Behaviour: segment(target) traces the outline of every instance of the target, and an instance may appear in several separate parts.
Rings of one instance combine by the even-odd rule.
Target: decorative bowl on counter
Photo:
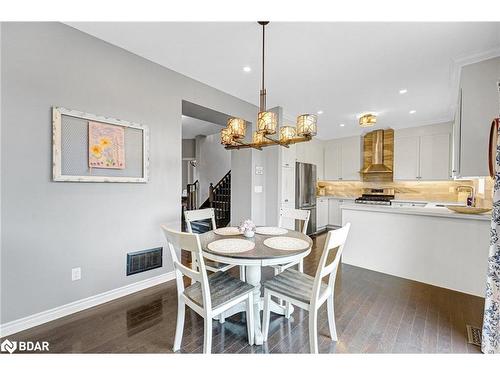
[[[447,208],[452,211],[459,213],[466,214],[480,214],[485,213],[491,211],[491,208],[477,207],[464,206],[446,205],[446,209]]]

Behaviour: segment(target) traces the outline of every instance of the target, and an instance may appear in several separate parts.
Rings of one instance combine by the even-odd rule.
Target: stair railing
[[[231,190],[231,170],[214,186],[213,183],[210,183],[208,194],[208,198],[199,208],[214,208],[216,221],[218,227],[225,226],[229,224],[230,220],[230,216]]]
[[[187,200],[186,209],[188,210],[192,210],[197,209],[197,202],[199,190],[199,182],[197,179],[195,182],[191,184],[187,184]]]

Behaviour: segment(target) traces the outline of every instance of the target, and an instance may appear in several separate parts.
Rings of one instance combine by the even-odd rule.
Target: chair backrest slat
[[[338,267],[351,224],[348,223],[341,228],[334,230],[328,232],[323,251],[318,266],[315,277],[311,302],[311,304],[315,303],[318,301],[322,280],[325,276],[329,275],[329,279],[328,284],[330,288],[334,287],[335,280]],[[326,265],[327,260],[332,250],[337,249],[334,259],[330,264]]]
[[[212,229],[216,229],[215,213],[214,208],[205,208],[207,209],[189,210],[184,212],[185,219],[187,228],[189,233],[192,233],[192,228],[191,223],[197,221],[211,219]]]
[[[310,218],[310,210],[297,209],[291,208],[281,208],[280,211],[279,224],[277,226],[282,227],[283,222],[283,218],[289,218],[297,220],[303,221],[302,232],[302,233],[306,234],[307,230],[308,223]]]
[[[203,308],[208,311],[211,310],[211,304],[210,293],[207,274],[201,247],[200,239],[198,234],[186,233],[170,229],[163,225],[161,227],[165,235],[176,273],[176,278],[178,297],[182,294],[184,290],[183,275],[201,284],[203,303]],[[177,256],[177,250],[183,250],[190,251],[192,256],[192,261],[197,263],[197,267],[195,269],[191,269],[185,266],[180,262]]]

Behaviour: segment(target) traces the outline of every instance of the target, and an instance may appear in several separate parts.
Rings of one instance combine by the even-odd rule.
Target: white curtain
[[[484,316],[483,320],[482,339],[482,349],[483,353],[494,354],[500,354],[500,238],[499,240],[500,232],[500,133],[497,144],[496,161],[496,171],[495,176],[491,230],[490,248],[489,252]]]

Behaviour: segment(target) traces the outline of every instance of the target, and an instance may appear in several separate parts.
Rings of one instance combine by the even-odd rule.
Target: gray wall
[[[54,23],[3,23],[1,33],[2,124],[1,155],[1,231],[1,323],[7,322],[157,275],[172,270],[167,254],[164,268],[132,276],[125,277],[126,252],[164,245],[159,225],[165,223],[178,227],[180,215],[181,167],[181,103],[182,99],[253,122],[256,117],[257,107],[62,24]],[[51,119],[50,110],[53,105],[144,123],[150,126],[151,177],[149,184],[61,183],[51,182]],[[239,220],[252,214],[251,189],[251,151],[232,151],[233,181],[233,220]],[[71,268],[82,266],[82,280],[71,282]]]
[[[182,139],[182,157],[185,158],[195,158],[195,140],[193,139]]]
[[[216,184],[231,168],[231,153],[224,149],[220,144],[220,138],[219,134],[212,134],[214,135],[200,136],[196,138],[197,145],[196,149],[198,153],[196,154],[197,166],[197,173],[200,185],[199,203],[203,203],[208,197],[208,191],[210,183]]]

